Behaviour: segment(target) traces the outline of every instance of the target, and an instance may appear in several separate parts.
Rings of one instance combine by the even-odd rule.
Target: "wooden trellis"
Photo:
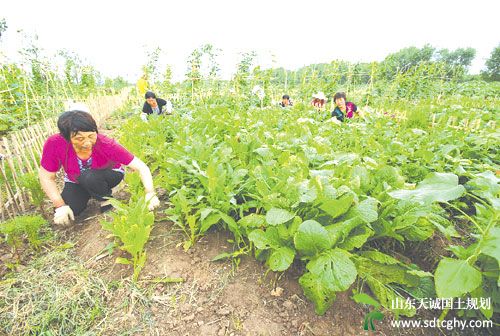
[[[42,122],[24,129],[10,133],[7,136],[0,139],[0,219],[3,221],[14,216],[22,213],[29,209],[29,204],[30,200],[27,192],[21,185],[21,178],[24,174],[37,173],[39,168],[40,158],[44,143],[47,137],[57,132],[57,127],[56,125],[57,117],[53,117]],[[85,102],[97,123],[99,128],[103,121],[115,110],[122,106],[128,98],[129,88],[117,95],[111,96],[102,96],[92,97]]]
[[[456,116],[450,116],[446,118],[444,116],[439,118],[437,114],[433,114],[431,121],[431,127],[435,127],[439,125],[449,127],[458,130],[462,130],[471,132],[478,131],[484,128],[489,129],[496,129],[496,122],[493,120],[487,122],[482,125],[483,121],[480,119],[475,119],[469,120],[468,118],[460,119]]]

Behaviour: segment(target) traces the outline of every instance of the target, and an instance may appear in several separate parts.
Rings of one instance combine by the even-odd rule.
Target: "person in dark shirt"
[[[290,96],[285,94],[285,95],[282,96],[282,101],[279,105],[282,107],[289,107],[293,106],[293,104],[291,100],[290,101]]]
[[[145,94],[145,98],[146,100],[143,106],[141,118],[144,120],[146,120],[147,115],[156,114],[154,115],[159,115],[163,113],[163,109],[165,106],[166,114],[171,114],[172,110],[172,105],[170,101],[167,101],[161,98],[157,98],[154,92],[148,91]]]
[[[352,118],[357,111],[357,107],[354,103],[350,102],[346,102],[346,96],[345,92],[337,92],[334,96],[335,109],[332,111],[331,116],[336,118],[340,121],[344,121],[344,118]]]

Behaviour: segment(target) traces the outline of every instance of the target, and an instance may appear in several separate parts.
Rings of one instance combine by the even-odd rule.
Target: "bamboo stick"
[[[29,139],[29,138],[25,129],[24,129],[22,130],[21,131],[21,135],[25,140],[26,142],[23,143],[27,144],[26,143],[28,144],[28,146],[24,146],[28,148],[29,155],[30,153],[33,161],[33,166],[36,167],[38,166],[38,161],[34,153],[32,143]]]
[[[17,171],[13,161],[13,157],[10,151],[8,144],[5,144],[5,149],[7,154],[5,160],[6,160],[11,172],[12,178],[16,192],[15,194],[16,194],[21,190],[22,190],[19,179],[17,175]],[[24,200],[21,196],[20,199],[20,204],[23,211],[25,210],[24,204]],[[6,178],[6,184],[9,184],[9,182]],[[18,172],[22,173],[21,169]]]
[[[23,166],[27,168],[30,173],[32,173],[34,172],[34,168],[32,167],[31,162],[26,155],[24,150],[21,150],[22,146],[20,144],[19,138],[16,133],[12,135],[12,140],[14,147],[16,150],[16,154],[20,155],[23,159],[26,164]]]
[[[18,214],[20,211],[19,207],[15,201],[14,196],[15,198],[15,194],[12,189],[9,183],[7,183],[9,182],[5,183],[6,188],[8,197],[7,204],[7,209],[9,208],[9,201],[11,201],[10,203],[12,203]],[[0,171],[6,182],[7,180],[8,182],[7,176],[4,170],[4,165],[2,164],[1,168],[0,166]]]
[[[27,86],[27,82],[25,77],[23,77],[24,81],[24,92],[25,104],[25,108],[27,121],[28,127],[30,124],[30,116],[28,103]]]
[[[5,217],[4,210],[5,204],[3,200],[3,192],[1,187],[0,190],[0,212],[1,220],[4,221],[5,221]]]

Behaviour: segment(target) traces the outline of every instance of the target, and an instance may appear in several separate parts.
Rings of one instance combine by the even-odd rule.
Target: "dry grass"
[[[131,282],[126,280],[118,282],[106,282],[97,275],[87,269],[72,256],[71,251],[53,251],[32,261],[28,266],[18,272],[10,274],[7,278],[0,282],[0,334],[17,335],[35,334],[40,335],[95,335],[132,334],[134,330],[143,330],[148,326],[147,313],[150,306],[150,300],[147,288],[138,288]],[[118,316],[121,320],[127,316],[127,323],[117,323]]]

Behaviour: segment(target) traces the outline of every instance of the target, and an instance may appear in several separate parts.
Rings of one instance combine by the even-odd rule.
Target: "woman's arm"
[[[152,177],[150,170],[146,164],[143,161],[136,157],[134,157],[134,158],[127,166],[134,170],[138,172],[140,176],[142,182],[146,193],[155,193],[153,184]]]
[[[55,208],[58,208],[65,205],[65,203],[61,196],[61,195],[56,183],[56,173],[47,171],[44,167],[40,167],[39,172],[39,178],[42,188],[48,197],[52,202]]]
[[[146,201],[148,202],[148,206],[149,210],[153,210],[160,205],[159,199],[157,197],[154,189],[153,182],[150,170],[146,164],[142,161],[136,157],[126,166],[131,167],[134,171],[138,171],[146,193]]]

